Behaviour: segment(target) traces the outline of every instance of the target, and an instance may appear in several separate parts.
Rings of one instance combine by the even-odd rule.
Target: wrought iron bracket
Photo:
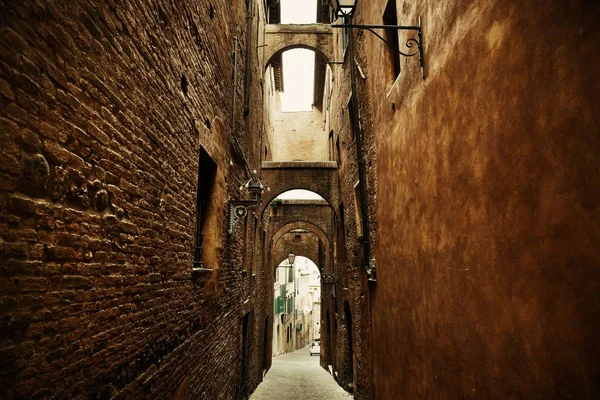
[[[247,216],[249,208],[257,205],[259,201],[257,200],[230,200],[228,206],[228,227],[227,232],[229,236],[233,233],[238,222]]]
[[[425,79],[424,62],[423,38],[421,17],[419,17],[419,25],[415,26],[382,25],[347,24],[332,24],[331,28],[349,28],[368,31],[372,33],[385,43],[389,47],[397,53],[405,57],[412,57],[418,54],[419,56],[419,63],[421,70],[423,79]],[[404,52],[397,48],[386,40],[385,38],[375,31],[377,29],[387,29],[406,30],[417,31],[417,38],[411,38],[407,40],[405,45],[409,50],[416,46],[417,50],[413,52]]]

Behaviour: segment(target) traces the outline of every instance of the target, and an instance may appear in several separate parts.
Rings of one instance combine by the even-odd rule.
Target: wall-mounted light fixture
[[[289,282],[293,282],[294,280],[294,264],[296,256],[295,254],[291,253],[288,255],[289,273],[288,280]]]
[[[227,231],[228,235],[232,234],[237,224],[247,216],[249,208],[257,205],[265,189],[269,191],[271,190],[258,178],[256,169],[252,173],[251,178],[238,188],[242,192],[246,191],[250,195],[251,199],[249,200],[230,200],[228,206],[228,227]]]
[[[340,25],[333,24],[332,27],[336,28],[366,30],[372,33],[385,43],[389,47],[397,53],[405,57],[411,57],[419,54],[419,63],[421,70],[423,79],[425,79],[424,64],[424,56],[421,20],[419,16],[419,24],[415,26],[381,25],[368,25],[360,24],[356,25],[352,24],[352,17],[356,10],[358,0],[330,0],[335,11],[335,15],[343,18],[344,23]],[[411,38],[406,41],[406,48],[411,49],[415,46],[418,48],[413,52],[404,52],[397,48],[376,32],[376,29],[412,30],[417,32],[417,38]],[[353,55],[350,53],[350,59],[353,60]],[[352,41],[352,36],[351,34],[349,40]]]
[[[295,260],[296,257],[295,254],[291,253],[288,256],[288,261],[289,265],[293,267]]]
[[[357,0],[332,0],[332,5],[334,8],[336,16],[340,17],[344,17],[351,16],[354,12],[356,8]]]

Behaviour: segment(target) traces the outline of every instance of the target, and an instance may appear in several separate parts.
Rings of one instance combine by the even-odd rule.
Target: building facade
[[[270,324],[256,318],[249,301],[253,288],[252,275],[257,268],[255,246],[260,246],[248,232],[261,231],[252,217],[240,222],[228,235],[229,201],[249,200],[248,194],[238,189],[260,166],[264,154],[269,152],[268,121],[264,119],[261,79],[264,69],[261,47],[266,20],[263,1],[210,1],[178,2],[160,1],[59,2],[0,1],[0,133],[1,137],[0,184],[0,304],[2,317],[0,398],[10,398],[243,398],[259,383],[270,362],[270,348],[263,343]]]
[[[599,225],[597,202],[600,179],[599,170],[598,109],[599,36],[594,24],[600,16],[600,7],[584,1],[535,1],[519,5],[503,0],[445,2],[433,0],[413,3],[397,0],[360,1],[352,22],[362,24],[422,25],[425,57],[424,80],[417,58],[399,57],[370,32],[353,30],[356,60],[349,59],[342,30],[334,31],[336,62],[328,70],[324,104],[333,157],[338,163],[340,194],[336,260],[336,295],[348,293],[335,302],[337,322],[330,315],[328,332],[337,343],[331,351],[342,385],[352,382],[357,398],[595,398],[600,392],[597,376],[599,354],[596,288],[600,278]],[[368,281],[361,222],[358,162],[364,160],[370,252],[376,271],[376,281]],[[381,35],[407,52],[405,44],[416,33],[379,30]],[[356,63],[359,116],[352,115],[349,67]],[[357,151],[351,118],[359,118],[363,147]]]

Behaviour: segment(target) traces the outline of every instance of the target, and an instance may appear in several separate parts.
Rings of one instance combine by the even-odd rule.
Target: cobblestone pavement
[[[295,352],[274,357],[271,368],[268,372],[264,380],[250,397],[250,400],[284,400],[309,399],[320,400],[350,399],[354,397],[342,389],[328,372],[319,366],[319,356],[310,356],[308,347]]]

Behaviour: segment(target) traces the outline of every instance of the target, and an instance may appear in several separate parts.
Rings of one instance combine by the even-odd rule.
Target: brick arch
[[[291,224],[304,222],[305,223],[313,226],[318,230],[324,233],[325,236],[329,241],[330,244],[332,241],[332,233],[330,228],[321,222],[316,220],[315,215],[297,217],[299,216],[285,218],[284,220],[275,222],[271,221],[273,231],[277,233],[279,231],[287,226]],[[290,229],[296,229],[295,227]],[[276,235],[274,234],[272,238]]]
[[[314,260],[312,256],[309,254],[304,254],[298,253],[300,254],[296,254],[295,253],[296,257],[301,256],[306,258],[313,262],[316,265],[320,272],[322,271],[320,267],[319,269],[319,265],[318,260]],[[288,258],[286,253],[285,257],[281,257],[281,259],[279,260],[279,264],[280,263]],[[275,261],[274,263],[275,267],[274,268],[275,270],[278,265]]]
[[[266,26],[265,57],[265,68],[270,64],[272,59],[279,53],[296,48],[303,48],[315,51],[328,62],[334,61],[332,29],[331,26],[324,24],[302,24],[298,25],[278,24]]]
[[[308,231],[315,235],[325,248],[324,257],[324,264],[321,266],[317,257],[316,262],[313,258],[303,254],[298,254],[306,257],[312,260],[318,267],[322,274],[331,271],[332,265],[332,242],[326,233],[316,225],[310,222],[304,221],[293,221],[279,228],[272,236],[269,242],[269,246],[273,268],[278,267],[275,264],[276,255],[275,248],[280,239],[287,233],[296,229],[303,229]]]
[[[338,203],[337,180],[337,166],[336,162],[328,161],[310,162],[304,161],[295,161],[291,162],[262,162],[261,180],[269,186],[270,190],[263,193],[262,202],[259,214],[261,219],[272,200],[281,194],[290,190],[301,189],[307,190],[315,193],[319,195],[331,206],[334,216],[337,215],[335,207]]]

